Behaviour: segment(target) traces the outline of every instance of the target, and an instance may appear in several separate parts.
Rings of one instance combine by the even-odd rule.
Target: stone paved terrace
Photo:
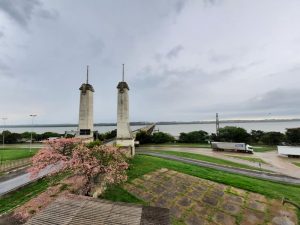
[[[170,209],[171,216],[177,223],[173,224],[200,225],[204,224],[221,225],[231,225],[235,224],[244,225],[269,225],[273,224],[278,225],[297,225],[297,220],[296,209],[292,206],[287,204],[283,206],[279,200],[269,199],[262,195],[245,191],[221,184],[188,175],[165,169],[162,169],[142,176],[125,185],[125,189],[137,197],[154,206],[162,207]]]
[[[27,222],[26,225],[159,225],[170,225],[169,209],[148,206],[144,206],[126,203],[111,202],[109,201],[90,198],[82,198],[75,196],[70,198],[71,197],[63,197],[59,198]]]

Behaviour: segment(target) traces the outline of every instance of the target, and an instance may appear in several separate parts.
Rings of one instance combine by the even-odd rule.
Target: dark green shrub
[[[139,141],[140,144],[144,144],[151,143],[152,139],[152,135],[151,135],[144,131],[141,131],[137,133],[136,136],[136,141]]]
[[[250,136],[244,128],[229,126],[225,126],[227,127],[221,128],[219,130],[219,137],[220,141],[231,142],[249,142]]]
[[[293,128],[291,129],[287,129],[286,134],[286,141],[290,144],[295,144],[299,145],[300,143],[300,128]]]
[[[207,143],[207,141],[209,138],[208,133],[202,130],[198,130],[200,131],[194,131],[187,133],[180,133],[179,140],[179,142],[186,143]]]
[[[155,134],[154,132],[151,138],[151,142],[156,144],[167,143],[174,142],[175,140],[175,138],[171,135],[167,133],[161,132],[156,132]]]
[[[262,136],[261,141],[261,142],[267,145],[277,145],[279,144],[285,140],[285,135],[283,133],[277,132],[267,132]]]

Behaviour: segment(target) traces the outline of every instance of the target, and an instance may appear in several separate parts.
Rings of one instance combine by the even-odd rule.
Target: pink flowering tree
[[[92,195],[95,187],[100,185],[102,188],[108,184],[116,184],[127,180],[126,171],[128,167],[126,155],[124,150],[115,147],[102,145],[98,145],[90,147],[76,139],[61,139],[47,142],[46,146],[39,151],[32,159],[32,167],[29,169],[33,177],[43,170],[51,168],[51,174],[66,171],[71,171],[73,175],[84,177],[83,189],[81,194],[86,195]]]

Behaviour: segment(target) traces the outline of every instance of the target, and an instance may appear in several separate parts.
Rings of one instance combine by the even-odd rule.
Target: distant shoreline
[[[266,120],[219,120],[220,124],[229,123],[254,123],[261,122],[265,123],[272,122],[296,122],[300,121],[300,119],[268,119]],[[27,124],[23,124],[25,125],[5,125],[7,126],[0,125],[0,128],[13,128],[32,127],[76,127],[79,125],[77,124],[36,124],[32,126],[33,125]],[[156,122],[156,125],[171,125],[192,124],[213,124],[216,122],[214,121],[169,121],[171,122],[163,121],[159,121],[161,122]],[[131,122],[130,125],[133,126],[141,126],[151,124],[154,122]],[[94,126],[116,126],[116,123],[95,123]]]

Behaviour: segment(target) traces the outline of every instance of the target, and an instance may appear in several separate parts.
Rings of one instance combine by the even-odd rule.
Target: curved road
[[[162,147],[150,146],[137,147],[137,151],[158,150],[170,151],[183,152],[205,155],[230,161],[255,167],[260,168],[259,164],[256,162],[251,162],[246,160],[230,157],[231,156],[238,156],[253,157],[259,158],[263,160],[269,164],[261,164],[261,168],[267,170],[277,173],[281,173],[282,174],[300,179],[300,167],[296,166],[297,165],[292,164],[292,161],[300,162],[300,159],[293,159],[281,156],[278,156],[277,151],[261,152],[256,152],[252,155],[247,154],[243,153],[229,152],[221,152],[213,151],[209,148],[193,148],[189,147],[167,146]]]
[[[43,177],[51,172],[57,168],[49,165],[48,167],[41,171],[36,177],[32,178],[29,173],[22,174],[15,177],[11,179],[0,182],[0,197],[8,193],[26,185],[39,179],[42,177]]]
[[[225,166],[220,165],[192,159],[181,157],[171,155],[167,155],[158,153],[154,153],[149,151],[139,151],[136,153],[141,154],[148,155],[157,157],[167,159],[173,160],[190,164],[203,167],[206,167],[223,171],[247,176],[257,178],[268,180],[276,182],[280,182],[292,184],[300,184],[300,179],[284,175],[273,173],[266,173],[268,172],[250,170]]]

